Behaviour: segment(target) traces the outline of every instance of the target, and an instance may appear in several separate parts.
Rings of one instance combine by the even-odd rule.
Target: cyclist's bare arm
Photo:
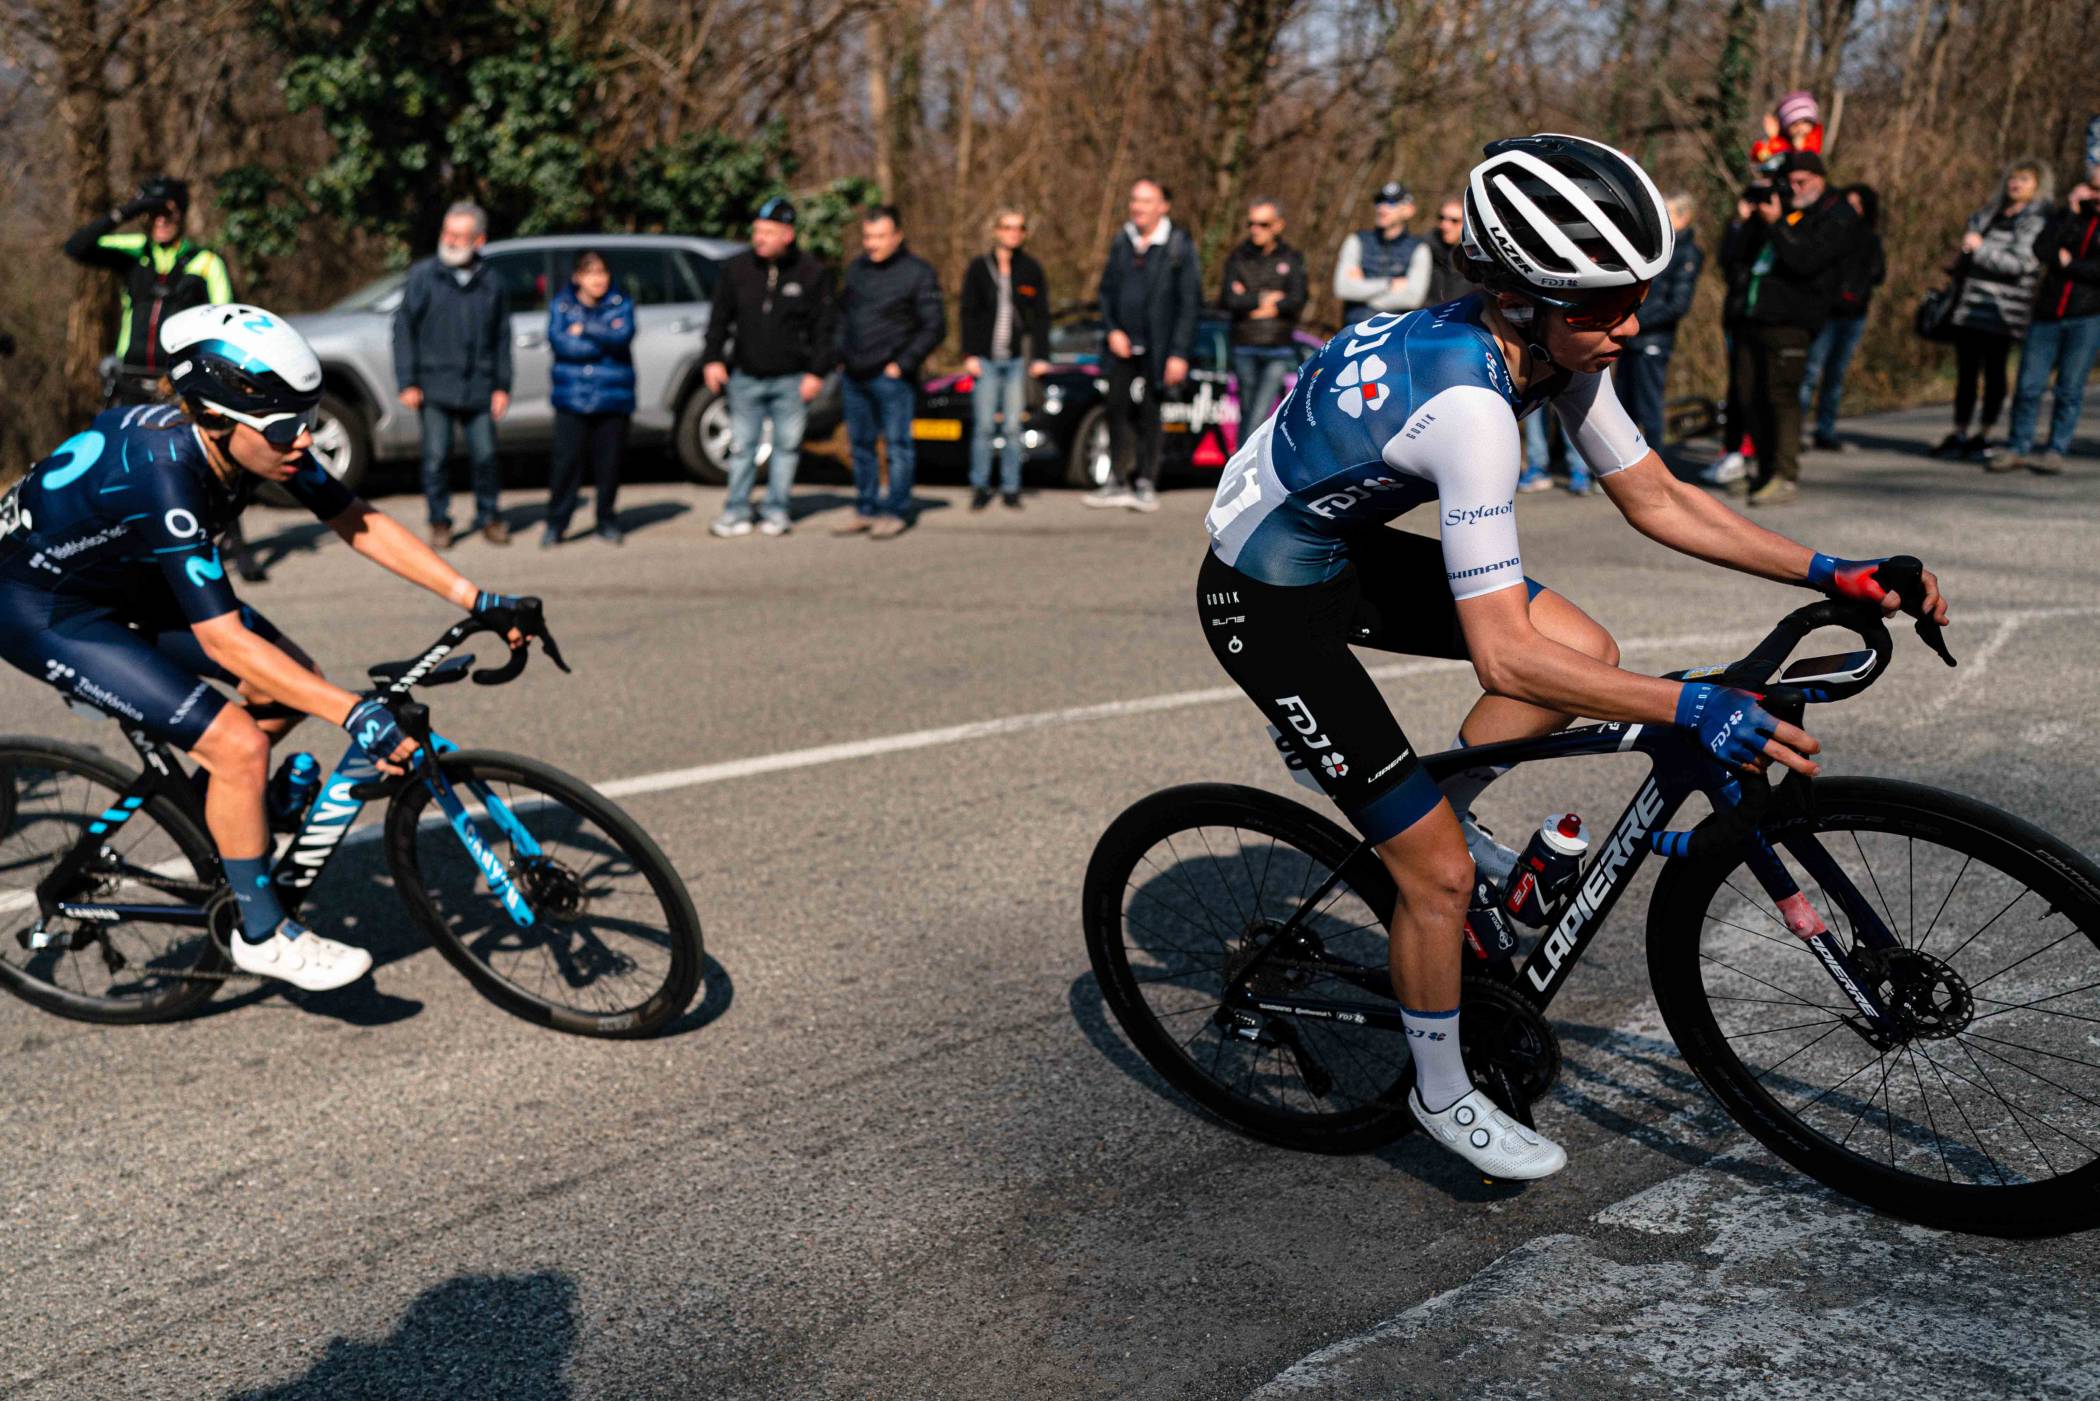
[[[326,524],[357,552],[406,581],[423,588],[462,609],[473,610],[478,589],[409,529],[387,514],[360,499]],[[513,648],[524,645],[523,634],[513,628],[507,638]]]
[[[1521,585],[1458,600],[1456,609],[1476,674],[1485,691],[1564,713],[1597,719],[1653,724],[1675,724],[1682,683],[1633,673],[1609,665],[1542,635],[1530,622],[1528,593]],[[1800,727],[1781,721],[1766,751],[1769,757],[1804,774],[1814,775],[1819,769],[1807,756],[1819,752],[1820,744]]]
[[[340,727],[359,698],[307,668],[277,645],[244,626],[237,610],[192,625],[193,634],[208,657],[245,683],[280,703]],[[413,741],[404,741],[387,760],[401,760],[414,752]]]

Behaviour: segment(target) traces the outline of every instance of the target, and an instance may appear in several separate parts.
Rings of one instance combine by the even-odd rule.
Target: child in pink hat
[[[1816,98],[1807,90],[1795,90],[1785,94],[1763,120],[1764,134],[1751,147],[1752,162],[1760,166],[1796,151],[1822,153],[1824,131]]]

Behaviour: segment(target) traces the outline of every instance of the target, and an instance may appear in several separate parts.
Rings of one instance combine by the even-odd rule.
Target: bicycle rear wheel
[[[1083,919],[1089,955],[1105,1001],[1138,1051],[1167,1081],[1244,1131],[1287,1146],[1329,1152],[1357,1152],[1395,1139],[1413,1126],[1405,1105],[1413,1069],[1403,1035],[1343,1021],[1225,1014],[1220,1001],[1227,983],[1349,855],[1357,844],[1330,821],[1288,800],[1254,789],[1218,783],[1170,788],[1139,801],[1114,821],[1097,844],[1085,878]],[[1388,920],[1397,895],[1383,867],[1371,857],[1348,865],[1342,880],[1301,928],[1297,946],[1275,953],[1255,976],[1254,990],[1341,1000],[1396,1011],[1387,986]]]
[[[1671,864],[1652,901],[1647,949],[1658,1005],[1685,1058],[1735,1119],[1775,1153],[1827,1185],[1878,1209],[1938,1227],[2004,1235],[2054,1234],[2100,1224],[2100,900],[2100,868],[2063,843],[2012,815],[1951,793],[1883,779],[1816,779],[1809,812],[1768,822],[1765,833],[1804,892],[1905,1029],[1892,1045],[1876,1046],[1860,1031],[1855,1010],[1806,943],[1793,935],[1740,856]],[[1878,952],[1858,941],[1858,929],[1878,919],[1899,944]],[[1836,866],[1820,881],[1801,855],[1819,850]]]
[[[98,839],[88,829],[119,800],[137,777],[91,750],[46,740],[0,739],[0,949],[0,985],[48,1012],[103,1024],[172,1020],[211,997],[228,964],[205,928],[134,918],[107,924],[58,919],[46,928],[39,948],[37,886],[84,838],[99,840],[100,856],[61,898],[85,902],[175,906],[194,911],[219,885],[215,846],[182,809],[158,796]]]
[[[437,762],[465,806],[476,832],[531,915],[529,925],[516,921],[459,834],[441,819],[430,784],[419,782],[401,790],[386,815],[388,860],[403,898],[440,952],[492,1001],[518,1016],[571,1033],[603,1037],[647,1037],[685,1009],[701,982],[703,949],[700,926],[686,889],[658,846],[623,810],[579,780],[529,758],[484,751],[455,751]]]

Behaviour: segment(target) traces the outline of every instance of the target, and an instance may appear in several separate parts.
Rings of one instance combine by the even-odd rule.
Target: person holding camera
[[[1810,346],[1832,311],[1843,263],[1860,238],[1859,218],[1849,201],[1828,186],[1826,164],[1817,152],[1796,151],[1788,157],[1783,185],[1775,185],[1754,204],[1744,230],[1749,264],[1733,358],[1757,456],[1757,474],[1748,500],[1753,507],[1781,504],[1796,497],[1799,473],[1800,389]]]
[[[2049,220],[2033,246],[2043,272],[2034,300],[2014,397],[2007,454],[1989,465],[1994,470],[2012,470],[2023,465],[2040,474],[2060,473],[2079,418],[2087,380],[2100,347],[2100,162],[2096,162],[2066,197],[2064,208]],[[2054,403],[2045,450],[2038,456],[2031,455],[2041,397],[2054,375]]]

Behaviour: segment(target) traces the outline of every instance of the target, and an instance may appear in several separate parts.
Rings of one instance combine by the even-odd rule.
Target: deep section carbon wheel
[[[1899,1026],[1893,1038],[1873,1031],[1736,855],[1672,866],[1657,887],[1650,914],[1649,959],[1659,1006],[1686,1059],[1741,1125],[1776,1153],[1820,1181],[1873,1207],[1938,1227],[2004,1235],[2058,1234],[2100,1223],[2100,867],[2029,823],[1982,803],[1918,785],[1873,779],[1816,779],[1807,812],[1770,820],[1765,835]],[[1876,921],[1897,939],[1880,949],[1859,936]],[[1820,850],[1830,863],[1822,880],[1802,855]]]

